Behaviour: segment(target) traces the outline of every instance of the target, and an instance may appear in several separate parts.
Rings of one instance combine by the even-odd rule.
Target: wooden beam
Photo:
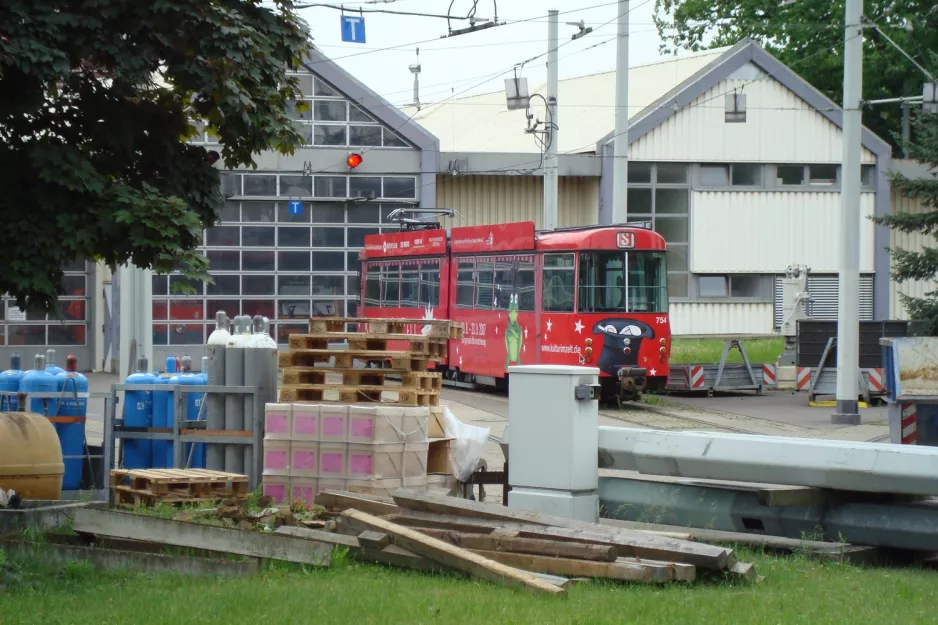
[[[368,514],[354,510],[347,510],[342,513],[341,517],[353,519],[375,531],[386,533],[396,545],[449,567],[468,573],[478,578],[553,594],[562,593],[563,590],[530,574],[477,555],[439,540]]]
[[[330,566],[332,547],[326,544],[314,544],[288,536],[244,531],[170,520],[119,512],[112,512],[83,508],[76,512],[74,520],[74,530],[79,533],[161,543],[175,546],[200,549],[275,560],[279,560],[326,567]]]
[[[358,540],[363,548],[380,550],[387,546],[390,542],[390,538],[385,533],[368,530],[358,534]]]
[[[314,500],[316,504],[326,508],[340,511],[352,508],[378,516],[400,512],[400,508],[389,498],[339,491],[326,490],[317,494]]]
[[[473,553],[506,565],[549,574],[577,577],[602,578],[641,583],[664,583],[672,581],[674,576],[673,570],[666,565],[652,564],[641,562],[600,562],[526,554],[510,553],[498,551],[477,550],[473,549]]]
[[[551,540],[486,535],[455,532],[446,530],[414,528],[421,533],[467,549],[518,553],[604,562],[615,562],[618,556],[617,549],[613,546],[584,544]]]

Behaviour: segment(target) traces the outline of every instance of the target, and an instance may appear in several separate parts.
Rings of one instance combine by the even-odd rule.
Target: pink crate
[[[320,434],[320,409],[318,405],[298,404],[293,404],[292,408],[292,423],[291,436],[292,440],[303,441],[318,441]]]
[[[292,410],[290,404],[279,404],[269,403],[265,405],[265,440],[290,440],[292,423]]]
[[[282,504],[287,503],[288,483],[286,477],[270,476],[265,476],[263,480],[263,485],[262,489],[263,495],[273,498],[274,502],[278,504]]]
[[[323,479],[331,479],[344,480],[346,472],[347,444],[321,443],[319,453],[319,477]]]
[[[291,446],[290,464],[292,476],[311,478],[317,477],[319,472],[319,449],[320,445],[316,442],[302,441],[294,441]]]
[[[308,506],[314,505],[314,500],[319,491],[318,480],[314,478],[294,478],[291,482],[291,503],[294,501],[299,501]]]
[[[263,469],[264,475],[281,476],[285,476],[289,475],[290,463],[289,464],[291,441],[268,440],[264,440],[263,463]]]
[[[348,408],[345,406],[326,406],[320,406],[320,442],[343,443],[347,442],[348,418]]]

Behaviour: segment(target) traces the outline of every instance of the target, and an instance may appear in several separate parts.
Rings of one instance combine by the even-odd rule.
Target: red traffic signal
[[[352,153],[347,156],[346,162],[349,169],[353,169],[357,167],[363,162],[363,158],[361,154],[356,153]]]

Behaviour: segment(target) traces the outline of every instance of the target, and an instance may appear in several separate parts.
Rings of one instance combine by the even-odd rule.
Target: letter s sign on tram
[[[635,244],[635,234],[632,232],[617,232],[616,235],[616,243],[618,248],[627,249],[634,248]]]

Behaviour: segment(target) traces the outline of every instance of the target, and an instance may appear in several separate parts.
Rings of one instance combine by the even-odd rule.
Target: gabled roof
[[[343,69],[317,49],[314,46],[302,63],[306,70],[319,76],[353,101],[360,103],[363,109],[373,117],[422,150],[429,151],[439,151],[439,142],[435,136],[420,125],[414,122],[404,113]]]
[[[532,137],[524,132],[526,122],[524,110],[507,111],[504,90],[449,100],[416,111],[411,107],[404,107],[404,113],[413,114],[413,119],[438,137],[443,152],[536,153],[538,148]],[[614,127],[615,71],[608,71],[559,81],[559,110],[560,144],[557,149],[562,153],[593,152],[597,142]],[[651,104],[722,55],[729,47],[675,57],[666,57],[651,63],[631,67],[629,74],[630,109],[638,110]],[[531,92],[546,95],[546,84],[540,84]]]

